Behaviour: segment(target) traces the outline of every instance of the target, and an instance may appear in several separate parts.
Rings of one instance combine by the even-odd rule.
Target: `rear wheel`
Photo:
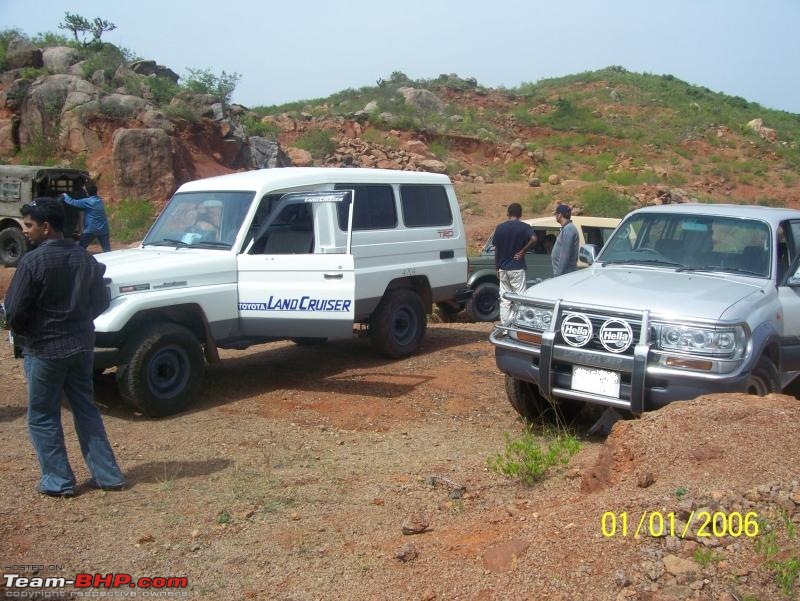
[[[14,227],[8,227],[0,232],[0,260],[5,266],[12,267],[16,266],[24,253],[27,251],[27,242],[21,230]]]
[[[418,294],[408,289],[402,289],[389,292],[384,296],[370,320],[370,335],[373,346],[380,352],[392,358],[401,358],[413,354],[419,347],[426,331],[427,324],[424,306],[422,301]]]
[[[499,317],[500,306],[499,289],[499,285],[494,282],[484,282],[477,286],[466,306],[466,311],[474,321],[496,321]]]
[[[527,420],[532,422],[553,423],[569,423],[575,418],[582,408],[582,403],[570,400],[558,400],[553,403],[541,396],[538,385],[517,379],[506,375],[505,382],[507,397],[516,411]]]
[[[186,409],[194,400],[202,380],[204,365],[203,353],[200,343],[188,329],[178,324],[153,324],[127,343],[123,349],[123,362],[117,369],[117,382],[121,397],[148,416],[155,417],[170,415]]]
[[[780,391],[780,386],[779,375],[774,363],[766,357],[762,357],[754,369],[751,373],[746,385],[745,393],[759,396],[763,396],[771,393]]]

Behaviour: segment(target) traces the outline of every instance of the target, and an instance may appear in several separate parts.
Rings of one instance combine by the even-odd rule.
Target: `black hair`
[[[518,203],[513,203],[508,206],[508,216],[512,217],[521,218],[522,214],[522,206]]]
[[[92,196],[96,195],[98,190],[96,185],[93,183],[88,183],[85,187],[86,191],[89,196]]]
[[[63,205],[61,201],[53,198],[45,197],[39,197],[34,199],[29,203],[24,205],[20,210],[22,217],[29,217],[34,221],[41,226],[45,221],[49,224],[51,228],[59,232],[63,232],[65,217],[65,213]]]

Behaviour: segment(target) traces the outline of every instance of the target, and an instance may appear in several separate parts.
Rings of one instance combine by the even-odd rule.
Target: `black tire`
[[[466,306],[466,311],[474,321],[497,321],[499,317],[500,308],[499,285],[494,282],[483,282],[477,286]]]
[[[553,404],[541,396],[538,385],[517,379],[507,375],[505,375],[505,387],[507,396],[511,404],[520,416],[531,422],[539,422],[547,424],[570,424],[584,406],[581,402],[569,400],[561,400]]]
[[[775,392],[781,391],[779,374],[775,365],[769,358],[762,357],[750,375],[747,382],[745,393],[757,396],[763,396]]]
[[[23,255],[28,249],[27,241],[21,230],[14,227],[8,227],[0,232],[0,262],[9,267],[15,267]]]
[[[291,338],[292,342],[300,346],[304,346],[309,347],[318,346],[322,345],[326,343],[328,339],[324,337],[294,337],[296,338]]]
[[[389,292],[384,296],[370,319],[370,336],[373,347],[381,353],[392,358],[402,358],[410,355],[417,351],[425,334],[427,324],[424,306],[418,294],[408,289],[401,289]]]
[[[117,369],[117,385],[124,400],[150,417],[160,417],[174,414],[184,410],[192,403],[201,384],[204,370],[204,358],[200,343],[188,329],[180,325],[159,323],[152,325],[128,342],[123,349],[123,361]]]

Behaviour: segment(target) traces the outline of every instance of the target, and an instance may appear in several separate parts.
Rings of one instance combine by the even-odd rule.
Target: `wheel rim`
[[[411,308],[407,306],[402,306],[397,309],[394,315],[392,322],[392,336],[399,345],[406,345],[413,341],[417,330],[417,317]]]
[[[484,292],[474,301],[480,315],[490,315],[498,310],[499,300],[491,294]]]
[[[15,239],[9,239],[4,242],[3,247],[3,252],[8,258],[12,259],[16,259],[20,257],[22,253],[22,249]]]
[[[148,386],[153,395],[159,398],[164,399],[173,397],[180,393],[187,385],[189,378],[190,364],[188,355],[184,349],[176,345],[169,345],[158,350],[149,361],[147,373]]]

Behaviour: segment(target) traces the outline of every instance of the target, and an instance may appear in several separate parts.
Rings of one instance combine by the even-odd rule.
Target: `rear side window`
[[[391,229],[397,227],[397,215],[394,194],[391,185],[355,184],[336,184],[335,189],[340,190],[346,190],[351,189],[355,191],[355,202],[353,216],[353,230]],[[346,232],[349,206],[349,202],[338,203],[338,217],[339,227]]]
[[[443,186],[429,185],[400,185],[400,192],[404,224],[408,227],[444,226],[452,225],[453,219],[446,191]]]

